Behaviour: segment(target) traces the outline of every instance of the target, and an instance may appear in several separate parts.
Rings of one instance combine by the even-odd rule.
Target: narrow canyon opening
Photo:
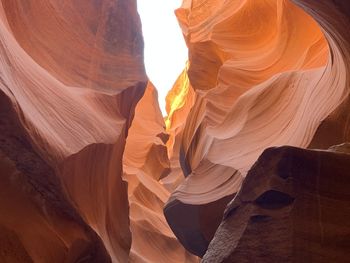
[[[163,116],[167,116],[165,100],[167,93],[170,91],[179,75],[185,67],[188,59],[188,50],[182,32],[175,14],[175,10],[181,6],[182,0],[170,0],[172,1],[157,0],[147,1],[143,0],[137,0],[138,11],[141,20],[144,43],[144,61],[147,75],[158,91],[158,99],[160,108],[162,112]]]

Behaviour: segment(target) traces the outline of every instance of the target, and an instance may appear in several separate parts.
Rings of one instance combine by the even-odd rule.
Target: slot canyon
[[[184,0],[174,12],[188,50],[188,60],[166,97],[167,116],[163,117],[158,100],[157,88],[145,71],[143,31],[136,0],[0,0],[0,263],[190,263],[194,262],[215,263],[225,262],[254,263],[288,262],[345,263],[350,261],[350,0]],[[167,71],[167,67],[160,67],[159,75]]]

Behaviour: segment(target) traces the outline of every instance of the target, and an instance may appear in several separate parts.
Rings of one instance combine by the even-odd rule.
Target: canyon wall
[[[188,75],[190,83],[196,94],[196,99],[183,125],[181,141],[178,146],[180,155],[179,159],[186,179],[174,190],[164,210],[169,224],[181,243],[190,251],[199,256],[203,256],[222,218],[222,214],[228,201],[237,193],[248,171],[261,154],[266,148],[287,145],[305,148],[326,149],[331,146],[349,140],[349,47],[349,4],[345,1],[288,1],[264,0],[260,1],[246,0],[228,1],[206,0],[186,0],[176,12],[180,24],[189,50],[189,62]],[[187,220],[183,218],[184,213],[188,215]]]
[[[0,147],[1,165],[0,224],[1,262],[127,262],[131,245],[131,233],[129,229],[129,209],[126,183],[122,179],[122,157],[128,129],[131,123],[138,100],[142,97],[148,81],[143,66],[143,44],[140,21],[137,13],[135,1],[104,1],[4,0],[0,2],[0,50],[1,54],[0,73],[1,140]]]
[[[350,140],[350,104],[350,4],[345,0],[185,0],[176,12],[189,52],[189,61],[166,98],[168,116],[163,118],[157,100],[157,90],[145,74],[141,25],[134,0],[25,0],[0,0],[0,262],[66,262],[198,262],[198,255],[205,262],[345,262],[349,257],[350,215],[349,211],[348,144],[330,147]]]
[[[264,263],[271,262],[348,262],[350,254],[349,246],[350,226],[349,220],[350,212],[348,205],[350,201],[348,190],[350,185],[349,176],[349,144],[333,147],[327,151],[303,149],[287,146],[266,149],[250,170],[237,195],[229,204],[225,211],[224,218],[218,229],[203,258],[202,262],[260,262]]]
[[[167,189],[159,181],[171,171],[166,144],[169,137],[165,131],[165,122],[159,109],[156,90],[148,80],[144,69],[142,32],[135,1],[53,1],[4,1],[0,4],[0,37],[1,41],[0,86],[0,132],[1,180],[0,211],[0,262],[195,262],[196,258],[188,253],[179,243],[167,224],[162,211],[174,184],[170,179]],[[180,181],[182,174],[177,173],[177,177]]]
[[[173,234],[168,225],[163,214],[163,207],[170,195],[170,190],[160,180],[169,176],[171,164],[168,158],[166,144],[169,137],[165,131],[165,123],[158,105],[157,92],[152,83],[149,81],[144,95],[137,105],[134,118],[129,131],[124,154],[124,178],[128,183],[128,191],[130,210],[130,227],[132,235],[132,244],[130,254],[130,262],[197,262],[196,258],[184,249]]]

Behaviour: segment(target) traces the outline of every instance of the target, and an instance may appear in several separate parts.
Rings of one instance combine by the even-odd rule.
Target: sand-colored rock
[[[350,5],[347,0],[185,0],[176,13],[189,50],[189,61],[166,98],[168,116],[163,118],[158,106],[156,89],[148,79],[144,70],[141,26],[136,9],[136,0],[0,0],[0,262],[70,263],[77,262],[197,262],[198,258],[190,253],[203,257],[203,262],[270,262],[274,261],[319,262],[345,262],[349,256],[348,166],[349,146],[342,143],[350,140],[350,27]],[[326,149],[335,144],[329,151],[304,149]],[[225,206],[235,196],[224,214]]]
[[[239,192],[227,208],[224,219],[217,231],[202,262],[250,262],[254,261],[265,262],[277,261],[290,262],[348,262],[349,256],[349,235],[350,228],[348,222],[350,216],[348,206],[350,200],[346,190],[349,186],[348,143],[330,147],[329,151],[316,151],[306,150],[290,147],[284,147],[266,150],[251,169]],[[315,133],[310,134],[312,139],[306,146],[325,149],[335,143],[341,143],[349,140],[349,98],[348,94],[350,69],[350,33],[349,29],[350,7],[347,1],[311,1],[295,0],[294,3],[298,5],[311,15],[322,27],[330,49],[330,57],[319,83],[325,81],[328,85],[328,94],[329,98],[341,88],[345,87],[343,95],[340,99],[341,104],[322,120]],[[331,99],[327,99],[319,106],[326,108]],[[316,115],[321,111],[315,111]]]
[[[36,262],[77,262],[85,259],[91,262],[127,262],[131,245],[131,234],[129,228],[128,200],[126,183],[122,181],[122,157],[128,128],[131,122],[137,101],[142,97],[147,83],[143,62],[143,45],[140,22],[136,10],[135,1],[48,1],[44,0],[22,1],[3,0],[0,4],[0,85],[2,142],[0,148],[2,155],[1,175],[2,179],[1,204],[0,223],[2,231],[2,240],[11,238],[12,245],[1,256],[8,260],[24,260]],[[18,247],[21,252],[17,255],[7,257],[6,252]]]
[[[190,83],[195,92],[196,98],[182,131],[182,141],[179,145],[180,161],[184,175],[188,176],[172,194],[168,203],[175,202],[178,210],[180,205],[205,205],[209,202],[214,202],[237,192],[247,172],[265,148],[273,146],[289,145],[304,148],[325,148],[349,140],[349,57],[350,44],[348,5],[343,1],[278,1],[274,0],[258,1],[250,0],[228,1],[215,1],[187,0],[176,12],[189,49],[189,65],[188,74]],[[167,218],[176,235],[180,236],[181,229],[174,223],[181,220],[166,207],[164,212],[172,214],[172,218]],[[235,178],[226,181],[221,171],[222,167],[230,167]],[[194,185],[203,185],[205,195],[199,196]],[[198,221],[192,220],[192,228],[198,230]],[[181,242],[187,247],[191,246],[189,240]],[[204,168],[211,163],[210,173]],[[192,248],[198,247],[198,243],[194,242]]]
[[[188,119],[184,133],[184,150],[189,163],[193,170],[205,158],[212,162],[233,167],[245,174],[252,164],[266,147],[282,143],[307,146],[318,126],[317,118],[326,118],[341,101],[345,91],[345,82],[336,83],[333,88],[336,92],[330,96],[328,85],[319,85],[320,79],[331,81],[333,76],[325,67],[328,55],[327,43],[319,27],[312,18],[290,1],[232,1],[218,4],[214,1],[193,1],[190,9],[184,7],[178,10],[178,17],[183,26],[190,54],[189,78],[192,86],[201,96],[196,102]],[[315,93],[320,101],[327,99],[332,106],[314,110],[315,116],[301,116],[304,106],[311,110]],[[254,134],[254,143],[244,147],[244,139]],[[189,13],[186,21],[181,15],[185,12]],[[226,153],[225,157],[221,157],[220,151]]]
[[[12,107],[10,100],[1,93],[0,102],[0,143],[0,175],[1,179],[0,190],[0,262],[75,262],[85,258],[101,262],[111,262],[110,257],[99,237],[79,214],[72,203],[67,199],[61,182],[55,173],[54,169],[47,164],[36,152],[32,147],[19,121],[17,114]]]
[[[189,253],[183,248],[170,229],[163,214],[163,207],[170,194],[169,190],[159,181],[162,177],[167,176],[170,170],[170,163],[168,157],[166,144],[169,137],[165,132],[165,123],[158,105],[157,96],[157,92],[153,85],[149,82],[144,95],[138,104],[135,110],[135,116],[129,131],[123,159],[124,171],[124,177],[128,184],[128,191],[130,210],[130,225],[132,236],[132,244],[130,254],[130,262],[197,262],[197,259]]]
[[[339,152],[307,150],[287,146],[265,150],[249,172],[239,192],[226,209],[224,219],[217,231],[202,261],[211,263],[222,262],[348,262],[350,254],[349,246],[350,236],[350,211],[349,207],[350,197],[347,190],[350,186],[349,175],[349,154]]]
[[[188,70],[189,64],[187,61],[186,67],[180,75],[167,95],[166,100],[166,104],[167,116],[165,117],[166,131],[169,135],[169,138],[166,144],[170,161],[171,170],[169,175],[162,180],[163,185],[172,192],[181,182],[188,173],[182,170],[180,166],[180,154],[182,137],[182,133],[185,126],[187,117],[196,99],[194,91],[190,84],[188,76]]]

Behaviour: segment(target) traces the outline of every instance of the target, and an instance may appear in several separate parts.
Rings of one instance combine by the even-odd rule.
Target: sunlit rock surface
[[[196,258],[184,249],[173,234],[167,223],[163,214],[163,207],[170,195],[169,190],[158,181],[169,174],[170,170],[170,163],[168,157],[166,143],[169,137],[165,132],[165,124],[157,100],[157,92],[151,83],[149,82],[144,95],[136,107],[134,119],[130,128],[125,149],[123,162],[124,166],[124,177],[128,184],[128,191],[130,210],[130,225],[132,236],[132,245],[130,253],[130,262],[197,262]]]
[[[182,133],[186,123],[186,119],[196,99],[195,93],[189,82],[188,73],[188,68],[189,64],[187,63],[186,67],[180,75],[167,95],[166,100],[166,109],[168,114],[165,118],[166,130],[169,136],[169,138],[166,144],[168,151],[168,156],[170,161],[171,171],[167,177],[163,178],[162,182],[172,193],[184,178],[184,171],[181,170],[179,159],[180,155],[182,137]]]
[[[179,159],[186,179],[174,190],[164,211],[170,225],[182,244],[197,255],[203,255],[204,247],[208,240],[203,237],[208,227],[203,228],[195,217],[190,217],[185,226],[196,234],[184,235],[182,215],[176,215],[175,211],[184,211],[188,205],[203,206],[237,193],[248,171],[266,147],[288,145],[304,148],[326,148],[349,140],[349,70],[350,56],[349,4],[345,1],[282,1],[272,0],[260,1],[248,0],[226,1],[213,1],[187,0],[176,12],[189,49],[189,64],[188,75],[191,86],[195,91],[196,99],[186,119],[179,145]],[[231,172],[222,172],[223,167],[231,168]],[[216,228],[218,224],[213,222],[212,228]]]
[[[346,262],[349,257],[349,176],[348,170],[350,130],[350,43],[350,4],[345,0],[233,0],[185,0],[176,12],[189,52],[189,61],[166,98],[168,116],[163,118],[157,102],[157,91],[145,74],[141,25],[134,0],[25,0],[0,0],[0,262],[66,262],[199,262],[197,256],[203,257],[203,262]]]

